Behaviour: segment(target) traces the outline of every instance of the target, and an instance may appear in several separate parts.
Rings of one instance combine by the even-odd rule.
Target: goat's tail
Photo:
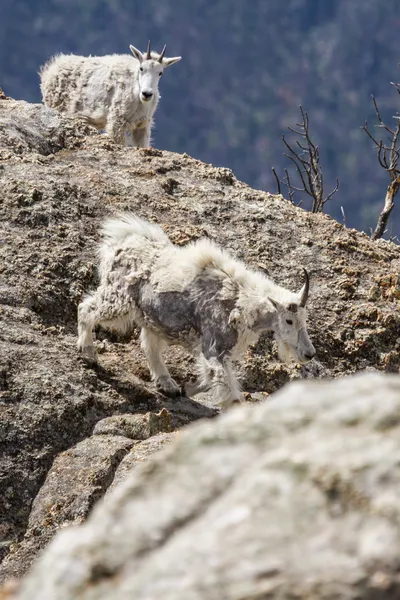
[[[157,225],[149,222],[131,213],[122,213],[118,217],[108,219],[104,222],[101,231],[102,236],[105,244],[110,247],[114,247],[124,242],[126,238],[133,236],[140,237],[166,245],[172,244],[163,230]]]

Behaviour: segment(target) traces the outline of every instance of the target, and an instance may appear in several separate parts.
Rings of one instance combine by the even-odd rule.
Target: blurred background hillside
[[[400,4],[397,0],[195,0],[1,0],[0,43],[0,85],[11,97],[40,102],[38,75],[39,66],[56,52],[87,54],[125,53],[130,43],[144,50],[150,37],[153,49],[160,50],[167,43],[167,55],[182,55],[184,60],[167,71],[161,83],[162,100],[157,113],[153,140],[154,146],[188,154],[213,164],[232,168],[237,176],[254,187],[274,192],[276,185],[270,169],[274,165],[281,174],[286,164],[281,136],[287,126],[298,122],[300,103],[306,108],[310,117],[311,133],[319,147],[328,192],[333,187],[336,175],[340,180],[341,188],[325,210],[341,221],[340,205],[344,207],[348,225],[367,231],[374,226],[383,201],[388,176],[378,165],[372,143],[361,129],[365,119],[375,123],[370,95],[376,95],[383,116],[389,122],[400,107],[399,98],[389,81],[400,81]],[[389,234],[400,235],[400,210],[397,206],[391,219]]]

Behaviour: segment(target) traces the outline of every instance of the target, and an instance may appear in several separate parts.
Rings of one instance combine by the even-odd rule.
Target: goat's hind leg
[[[234,403],[241,401],[242,397],[241,391],[230,362],[229,359],[220,360],[213,356],[207,357],[202,353],[198,360],[197,366],[198,372],[198,379],[194,382],[185,383],[184,390],[189,397],[196,394],[212,390],[216,403],[223,409],[227,408]]]
[[[141,331],[141,345],[147,359],[152,377],[158,389],[167,395],[174,397],[180,395],[181,391],[179,386],[173,379],[168,371],[162,356],[162,351],[165,347],[165,342],[158,336],[148,329],[143,327]]]
[[[97,321],[97,293],[86,297],[78,306],[78,337],[77,346],[83,358],[90,363],[96,363],[97,361],[96,355],[93,343],[93,329]]]
[[[126,328],[127,324],[131,322],[130,318],[132,307],[121,295],[119,304],[114,302],[111,288],[104,288],[88,296],[78,305],[78,339],[77,343],[78,349],[85,360],[91,363],[96,363],[97,359],[93,342],[93,330],[96,325],[101,324],[116,330],[122,331]]]
[[[210,373],[211,371],[210,365],[202,353],[197,360],[197,379],[194,381],[188,381],[184,383],[183,390],[185,395],[189,398],[196,395],[200,393],[207,392],[211,388],[212,382]]]
[[[230,407],[233,404],[241,402],[242,396],[239,385],[233,371],[230,361],[227,359],[221,361],[215,358],[211,358],[207,360],[210,370],[211,386],[215,400],[219,406],[223,409]]]

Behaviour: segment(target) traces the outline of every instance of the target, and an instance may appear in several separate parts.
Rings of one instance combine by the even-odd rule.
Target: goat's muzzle
[[[297,353],[299,361],[302,365],[312,360],[316,354],[316,352],[314,348],[311,349],[307,350],[306,352],[302,352],[297,349]]]
[[[141,95],[142,99],[143,102],[147,102],[151,100],[154,94],[152,93],[154,92],[149,92],[143,91]]]
[[[300,329],[298,343],[296,350],[298,357],[301,363],[305,363],[313,359],[316,353],[316,351],[308,336],[308,332],[304,329]]]

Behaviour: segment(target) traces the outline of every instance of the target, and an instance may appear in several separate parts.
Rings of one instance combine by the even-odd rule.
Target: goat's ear
[[[268,301],[272,304],[277,311],[279,311],[283,309],[283,306],[277,301],[269,297],[268,296]]]
[[[144,59],[144,55],[136,48],[132,45],[130,45],[130,49],[134,57],[138,60],[140,64],[142,63]]]
[[[165,68],[170,66],[175,63],[180,61],[182,57],[172,57],[170,58],[163,58],[162,62],[162,66]]]

